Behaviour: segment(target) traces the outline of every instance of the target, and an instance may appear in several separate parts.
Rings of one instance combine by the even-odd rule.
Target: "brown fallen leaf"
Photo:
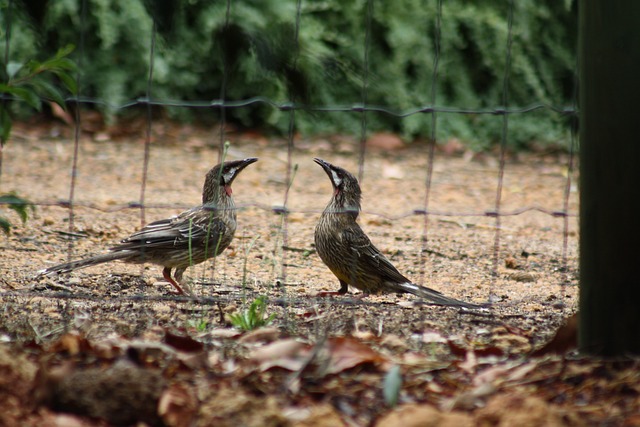
[[[497,389],[492,384],[484,383],[470,390],[460,394],[446,401],[442,405],[442,409],[449,411],[457,409],[460,410],[471,411],[481,407],[485,406],[485,401],[491,396],[497,392]]]
[[[290,407],[284,409],[283,414],[295,427],[335,427],[346,426],[345,422],[341,419],[337,410],[329,402],[309,407]]]
[[[84,337],[77,333],[68,333],[63,335],[55,342],[50,346],[48,350],[53,353],[66,353],[73,356],[90,351],[92,347],[91,343]]]
[[[399,426],[406,427],[469,427],[476,425],[473,420],[469,415],[461,413],[444,413],[433,407],[428,405],[408,404],[410,405],[400,406],[395,410],[384,416],[374,425],[377,427],[395,427]]]
[[[275,342],[255,350],[250,355],[250,359],[257,363],[262,371],[267,370],[273,367],[278,367],[293,371],[301,370],[311,363],[320,361],[322,374],[335,374],[362,364],[369,363],[378,364],[385,363],[387,359],[367,345],[351,337],[339,337],[329,339],[323,344],[317,344],[313,347],[292,339],[286,339]]]
[[[513,393],[497,395],[490,399],[487,406],[478,410],[476,420],[478,425],[503,426],[512,426],[533,427],[537,426],[556,427],[567,425],[563,420],[563,411],[551,405],[540,398],[535,396],[526,396],[511,392]]]
[[[475,352],[471,350],[468,350],[464,361],[459,363],[458,367],[468,373],[474,373],[478,366],[478,362],[477,357]]]
[[[335,374],[354,367],[361,364],[368,363],[378,364],[387,362],[386,358],[374,350],[369,346],[355,339],[347,337],[338,337],[327,340],[327,344],[330,356],[330,362],[325,373],[330,374]]]
[[[422,343],[448,343],[449,341],[448,339],[444,337],[440,332],[427,330],[423,332],[421,339]]]
[[[50,422],[52,423],[52,427],[83,427],[104,426],[104,422],[98,421],[99,420],[94,421],[81,417],[69,414],[56,414],[51,417]]]
[[[217,328],[212,330],[208,334],[208,336],[213,339],[220,338],[218,339],[229,338],[234,338],[242,334],[241,332],[234,328]]]
[[[179,384],[174,384],[164,390],[159,400],[158,407],[158,413],[167,427],[187,427],[191,425],[192,421],[196,414],[197,406],[197,401],[193,394],[186,388]]]
[[[508,361],[495,365],[489,367],[479,372],[473,380],[472,384],[477,387],[483,384],[492,384],[497,387],[507,382],[516,382],[521,380],[526,377],[529,373],[539,368],[539,363],[531,363],[527,362],[523,363],[517,360],[514,361]]]
[[[577,312],[566,320],[565,324],[559,328],[553,338],[545,345],[531,354],[532,356],[537,357],[549,354],[563,354],[573,349],[577,348],[578,332],[579,313]]]
[[[458,336],[451,336],[447,338],[447,343],[452,354],[459,357],[467,356],[468,348],[468,344],[462,337]]]
[[[260,370],[264,371],[274,367],[278,367],[292,371],[296,371],[302,369],[308,361],[307,359],[310,349],[309,345],[293,339],[285,339],[277,341],[255,350],[250,354],[249,359],[255,361],[259,366]]]
[[[118,345],[110,340],[101,341],[92,343],[92,352],[97,358],[105,360],[114,360],[123,355],[123,346]]]
[[[201,426],[230,427],[286,426],[290,425],[284,415],[278,398],[275,394],[257,395],[246,390],[242,387],[230,387],[222,384],[219,388],[214,388],[202,398],[199,406],[196,425]]]
[[[164,337],[164,343],[170,346],[179,351],[189,353],[195,353],[200,352],[204,350],[204,343],[197,341],[190,336],[175,334],[169,331],[166,331]]]
[[[493,348],[501,351],[494,354],[500,355],[500,352],[504,353],[510,352],[512,354],[517,354],[515,353],[525,354],[531,351],[531,344],[528,338],[515,334],[500,334],[492,337],[493,343]]]
[[[380,344],[383,346],[397,349],[401,351],[406,351],[409,347],[407,341],[403,339],[399,336],[394,334],[385,334],[380,341]]]
[[[237,342],[244,343],[272,342],[279,338],[280,332],[279,328],[275,327],[264,327],[248,332],[240,337]]]

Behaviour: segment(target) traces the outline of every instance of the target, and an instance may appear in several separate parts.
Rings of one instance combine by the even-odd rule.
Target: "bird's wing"
[[[375,269],[389,290],[413,294],[432,302],[437,305],[454,306],[469,308],[481,308],[484,306],[465,302],[445,296],[441,292],[422,286],[413,283],[399,272],[383,254],[374,246],[358,224],[354,224],[345,229],[342,233],[342,237],[352,250],[353,257],[350,261],[358,264],[358,268],[369,269]]]
[[[111,250],[135,249],[143,247],[147,249],[166,248],[189,248],[201,244],[207,239],[214,240],[224,232],[225,228],[224,222],[210,215],[200,207],[196,207],[171,218],[161,220],[150,223],[141,230],[131,235]]]
[[[343,230],[342,237],[345,242],[351,249],[355,256],[354,261],[358,263],[360,267],[368,270],[373,269],[377,270],[381,277],[384,281],[399,282],[410,282],[410,280],[403,276],[383,254],[373,245],[368,237],[357,223]]]

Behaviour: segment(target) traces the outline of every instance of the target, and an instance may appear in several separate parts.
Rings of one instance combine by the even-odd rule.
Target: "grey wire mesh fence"
[[[403,119],[418,115],[428,115],[431,121],[430,133],[424,156],[426,160],[423,204],[398,215],[390,216],[364,208],[367,213],[383,216],[391,222],[414,216],[422,217],[420,269],[418,282],[424,282],[426,260],[424,255],[429,247],[430,220],[435,217],[490,217],[496,222],[493,243],[492,274],[497,277],[503,238],[501,230],[503,218],[533,212],[539,212],[562,221],[562,270],[568,275],[568,263],[570,220],[577,213],[571,211],[569,202],[572,185],[577,128],[576,91],[575,87],[571,106],[550,105],[542,102],[534,102],[525,106],[511,105],[509,95],[513,32],[518,23],[514,19],[515,0],[508,1],[508,41],[506,46],[496,46],[496,55],[504,55],[506,67],[502,72],[503,86],[501,103],[493,108],[473,109],[464,106],[450,107],[438,104],[437,83],[441,65],[440,40],[448,34],[442,34],[443,0],[437,0],[437,14],[433,18],[435,22],[433,70],[430,76],[431,88],[428,105],[416,105],[403,111],[389,106],[372,105],[369,101],[370,68],[376,65],[371,63],[369,53],[371,45],[373,15],[377,3],[373,0],[367,0],[363,19],[365,35],[362,50],[363,59],[361,99],[359,103],[350,105],[304,105],[292,92],[288,101],[278,101],[259,95],[245,99],[228,99],[227,84],[230,70],[222,57],[222,81],[219,99],[181,101],[155,98],[153,86],[157,39],[157,27],[155,22],[149,36],[149,65],[145,96],[109,107],[118,111],[142,107],[146,112],[143,160],[140,165],[142,176],[138,201],[124,205],[106,206],[76,200],[76,188],[78,180],[79,153],[82,143],[81,126],[83,119],[83,107],[105,104],[104,100],[82,96],[82,91],[65,101],[73,108],[75,120],[68,200],[51,201],[43,194],[43,200],[35,201],[37,206],[59,206],[68,210],[68,234],[74,235],[78,207],[114,214],[128,210],[139,210],[142,226],[147,222],[146,210],[150,208],[175,209],[175,205],[149,202],[147,194],[147,180],[152,150],[152,126],[155,120],[153,107],[172,107],[216,111],[220,124],[214,132],[218,147],[218,161],[222,158],[226,139],[227,111],[261,105],[288,113],[289,124],[286,139],[286,163],[282,204],[275,207],[257,203],[245,203],[240,209],[252,207],[281,216],[280,229],[281,248],[289,246],[289,215],[293,213],[316,215],[320,212],[300,209],[290,203],[289,193],[296,168],[292,157],[297,143],[296,115],[301,111],[323,114],[359,114],[361,118],[358,140],[358,175],[361,181],[367,179],[364,175],[370,115],[374,113],[388,115]],[[495,199],[491,210],[443,211],[432,205],[432,178],[436,162],[437,128],[441,115],[492,115],[503,119],[498,155],[498,170],[495,179]],[[508,148],[510,116],[534,113],[541,110],[569,119],[570,136],[566,178],[563,190],[563,203],[556,210],[529,205],[507,211],[502,207],[505,165]],[[297,0],[294,31],[290,46],[294,53],[294,68],[299,49],[299,32],[302,21],[302,0]],[[100,302],[101,296],[61,292],[49,292],[46,297],[66,300],[83,299]],[[190,298],[142,295],[120,297],[121,301],[185,300]],[[86,35],[83,28],[78,35],[78,65],[82,70]],[[284,283],[287,279],[287,251],[282,249],[278,276]],[[6,19],[5,64],[11,56],[10,31],[11,19]],[[2,298],[42,294],[38,292],[9,291],[0,293]],[[281,286],[281,292],[273,301],[285,305],[293,299]],[[225,298],[199,295],[198,302],[204,304],[214,304]],[[234,1],[226,0],[225,28],[230,24],[230,12]],[[81,1],[80,18],[83,22],[89,12],[87,1]],[[74,239],[69,239],[69,257],[73,255]],[[78,87],[82,88],[81,74],[78,74]],[[349,301],[337,301],[336,304],[353,304]],[[566,277],[559,285],[569,281]],[[494,291],[490,287],[487,296]]]

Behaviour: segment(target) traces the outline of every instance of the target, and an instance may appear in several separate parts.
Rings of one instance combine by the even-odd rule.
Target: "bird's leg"
[[[348,291],[348,283],[340,279],[341,280],[339,280],[341,288],[336,292],[341,295],[346,294]]]
[[[317,296],[320,297],[332,296],[341,295],[345,295],[348,291],[348,283],[340,279],[339,278],[341,288],[337,291],[318,292]]]
[[[190,284],[183,280],[183,275],[186,269],[187,268],[176,268],[175,272],[174,273],[174,277],[178,284],[187,292],[183,292],[187,295],[193,295],[192,292]]]
[[[167,267],[165,267],[162,272],[163,273],[163,277],[176,289],[176,293],[180,295],[184,295],[185,293],[183,289],[171,276],[171,268]],[[177,273],[179,271],[176,271],[176,275]]]

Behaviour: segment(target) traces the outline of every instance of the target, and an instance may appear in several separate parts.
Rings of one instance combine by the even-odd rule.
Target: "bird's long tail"
[[[410,293],[417,296],[425,299],[436,305],[449,306],[453,306],[477,309],[485,307],[485,305],[479,305],[465,302],[452,298],[446,296],[435,290],[408,282],[404,283],[398,283],[393,285],[400,292]]]
[[[132,254],[128,251],[116,251],[97,255],[87,258],[73,261],[61,264],[38,271],[38,276],[40,276],[67,273],[77,269],[80,269],[107,262],[117,260],[128,258]]]

